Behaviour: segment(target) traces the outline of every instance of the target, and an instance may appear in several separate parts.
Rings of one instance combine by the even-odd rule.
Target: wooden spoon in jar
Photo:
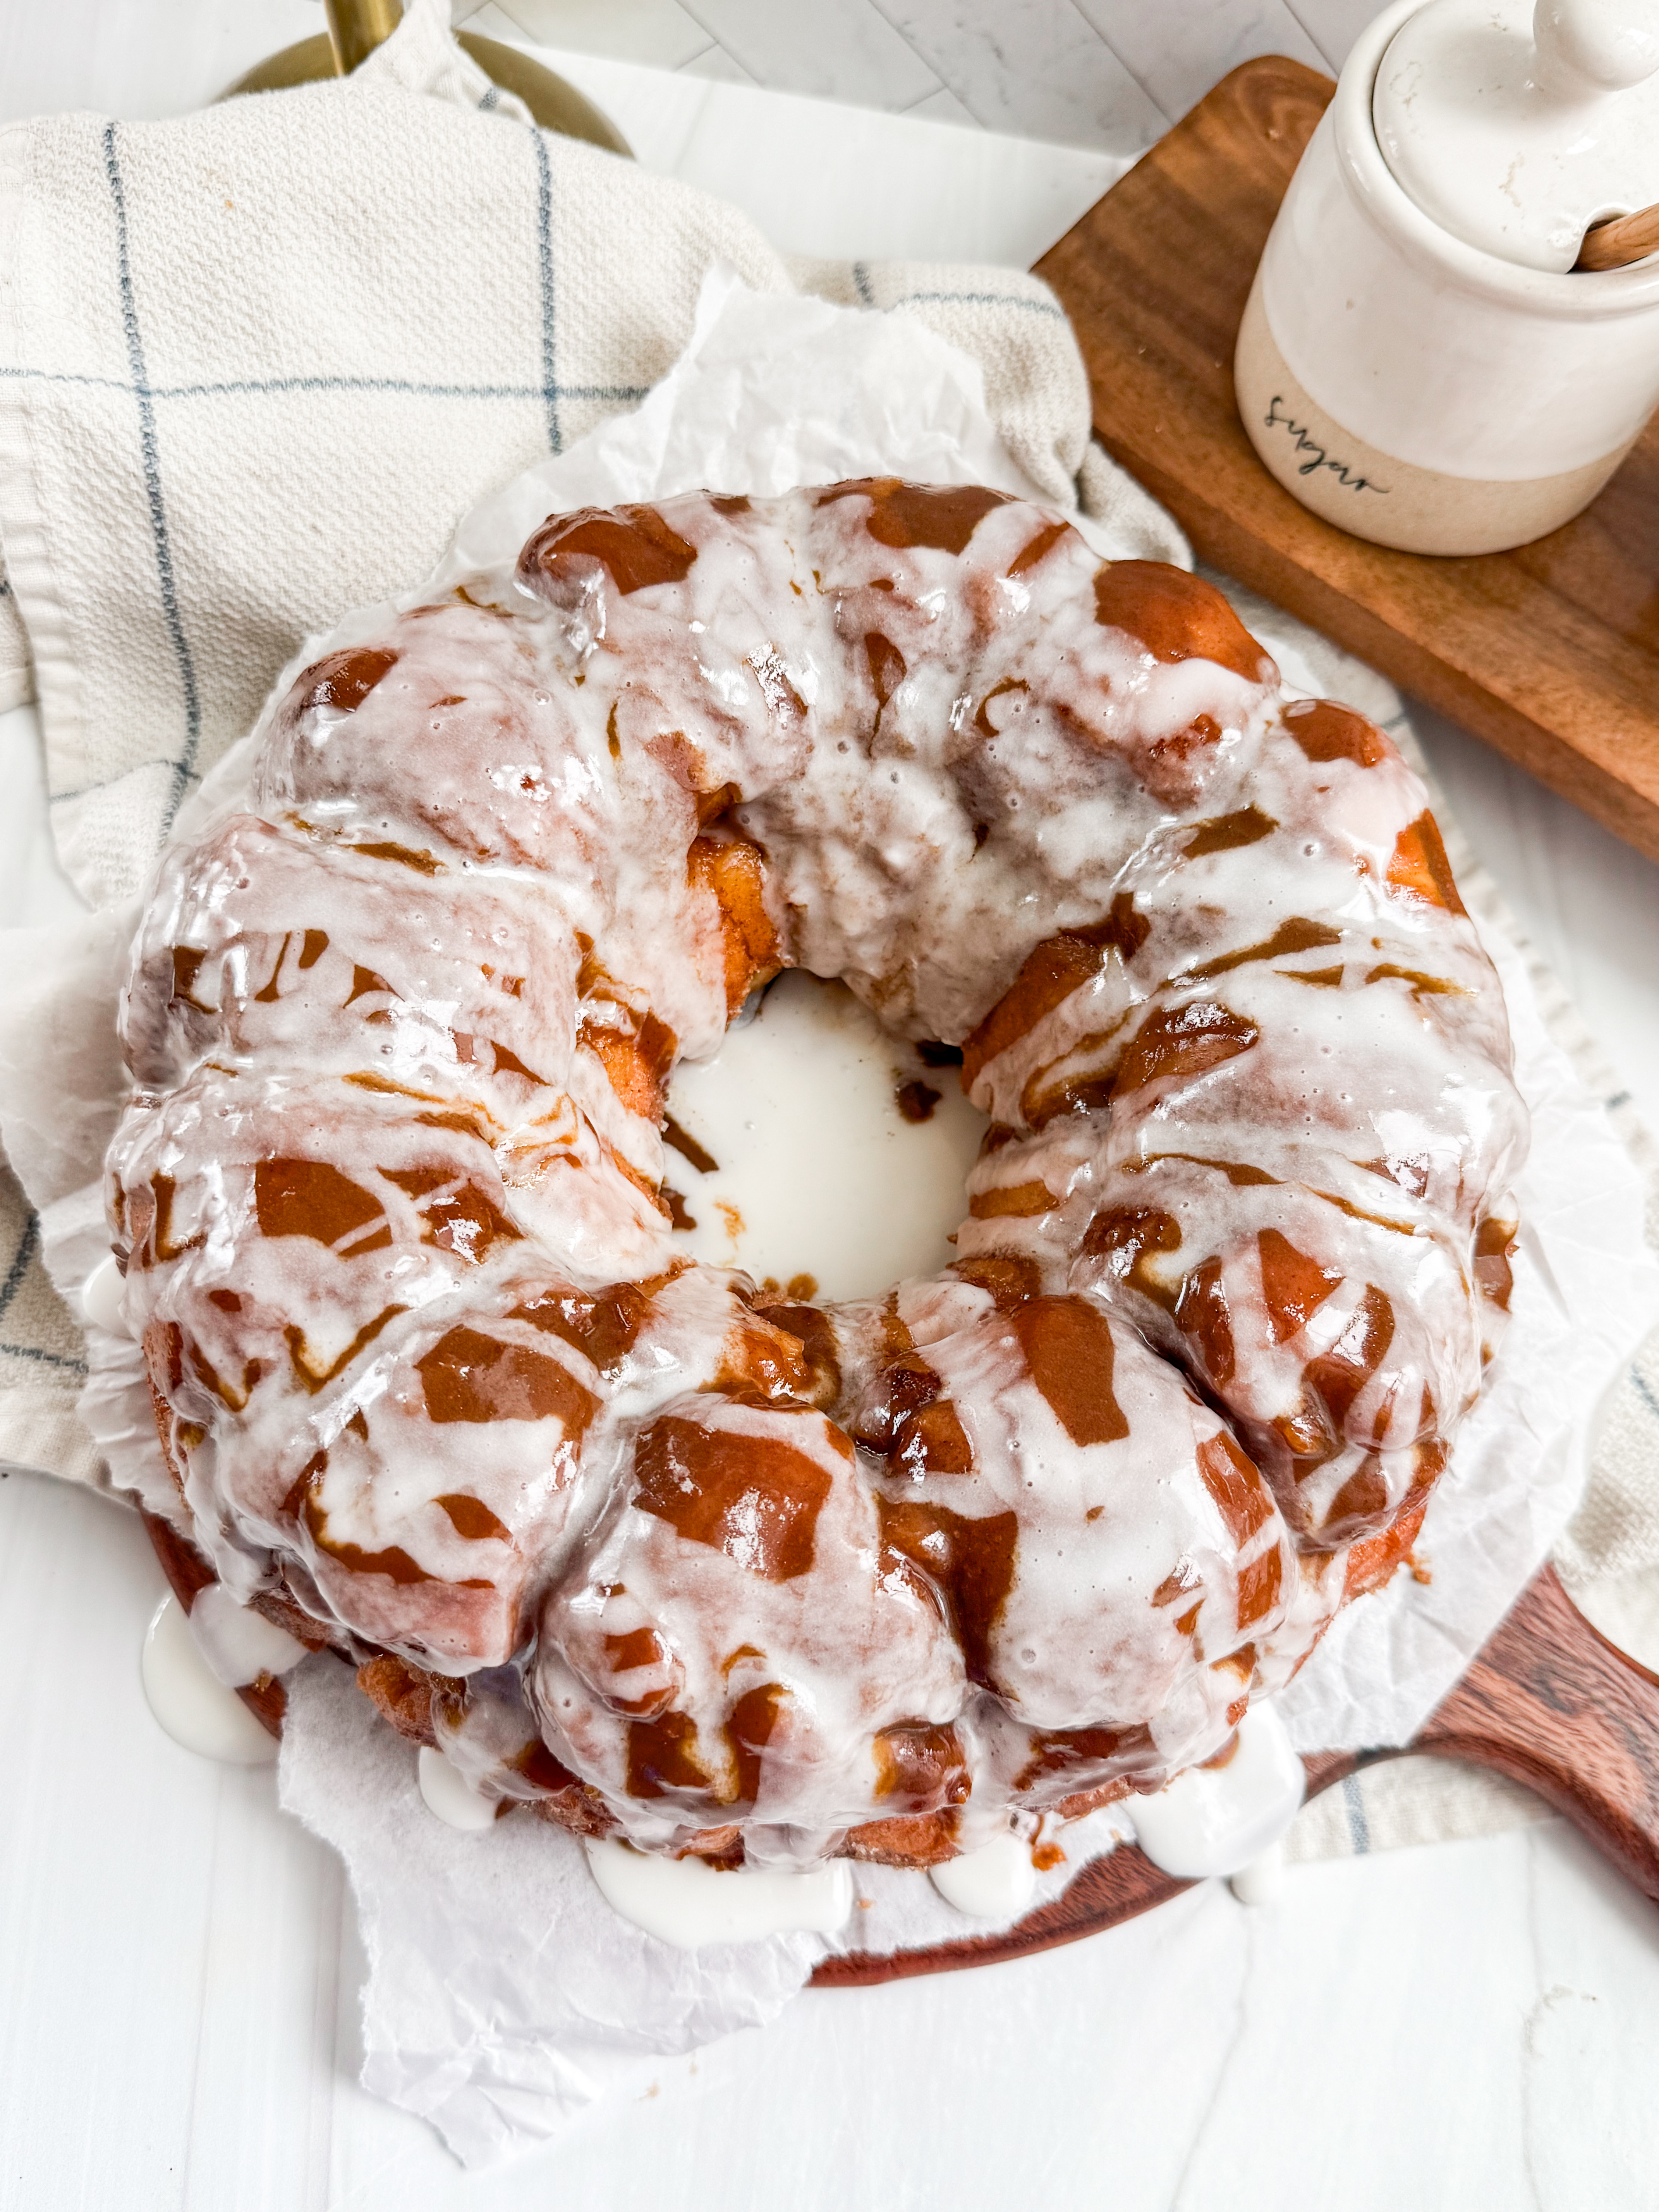
[[[1659,250],[1659,203],[1644,209],[1595,223],[1586,230],[1574,271],[1601,271],[1631,265]]]

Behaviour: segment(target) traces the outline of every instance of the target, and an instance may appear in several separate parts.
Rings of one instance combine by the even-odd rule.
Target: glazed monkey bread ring
[[[1524,1126],[1498,984],[1458,896],[1420,784],[1380,731],[1340,705],[1285,698],[1273,665],[1214,589],[1160,563],[1100,561],[1060,514],[991,490],[876,479],[757,500],[703,495],[550,518],[507,568],[349,632],[266,710],[245,807],[166,859],[136,948],[122,1030],[136,1090],[109,1156],[109,1205],[184,1525],[234,1595],[346,1656],[395,1726],[446,1751],[476,1786],[580,1831],[735,1863],[854,1854],[915,1865],[1162,1782],[1222,1747],[1251,1698],[1284,1685],[1346,1599],[1389,1577],[1407,1550],[1504,1318]],[[684,1260],[662,1200],[664,1086],[678,1056],[708,1057],[748,996],[787,965],[844,980],[889,1030],[939,1046],[990,1121],[950,1266],[870,1301],[769,1304],[744,1274]]]

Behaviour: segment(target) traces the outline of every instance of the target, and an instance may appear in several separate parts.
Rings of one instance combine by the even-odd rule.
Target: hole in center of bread
[[[933,1273],[953,1257],[948,1238],[968,1211],[963,1186],[988,1121],[961,1093],[957,1066],[930,1064],[914,1044],[887,1034],[845,986],[791,969],[769,988],[754,1018],[732,1028],[713,1060],[676,1068],[666,1103],[672,1124],[665,1178],[681,1200],[675,1242],[690,1258],[738,1267],[796,1297],[834,1301],[881,1294],[907,1275]],[[708,1170],[696,1164],[698,1153],[716,1164]]]

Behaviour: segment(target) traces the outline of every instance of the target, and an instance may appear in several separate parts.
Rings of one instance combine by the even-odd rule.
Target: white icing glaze
[[[209,1668],[221,1683],[232,1689],[253,1683],[262,1674],[280,1677],[307,1656],[307,1646],[277,1626],[236,1601],[223,1584],[215,1582],[198,1592],[187,1617],[190,1632]]]
[[[815,1298],[840,1301],[878,1296],[896,1280],[933,1273],[952,1258],[947,1239],[961,1218],[963,1186],[983,1138],[987,1121],[962,1094],[954,1068],[928,1070],[905,1042],[888,1036],[847,988],[797,972],[782,975],[767,991],[757,1018],[731,1032],[713,1060],[677,1069],[668,1096],[668,1112],[719,1164],[709,1174],[671,1152],[666,1176],[683,1193],[697,1229],[676,1236],[676,1245],[700,1261],[742,1267],[758,1282],[812,1276]],[[907,1121],[896,1101],[899,1085],[921,1082],[935,1097],[927,1121]]]
[[[1283,1842],[1275,1842],[1249,1864],[1231,1876],[1229,1884],[1235,1897],[1247,1905],[1264,1905],[1277,1902],[1284,1892],[1285,1867]]]
[[[1028,1905],[1036,1888],[1036,1874],[1028,1842],[1009,1832],[977,1848],[927,1869],[933,1887],[948,1903],[969,1917],[1003,1920],[1017,1917]]]
[[[1136,1797],[1125,1807],[1141,1850],[1162,1871],[1187,1879],[1243,1874],[1279,1841],[1304,1801],[1305,1771],[1272,1704],[1252,1705],[1238,1728],[1235,1749],[1222,1765],[1189,1768],[1154,1796]]]
[[[462,1832],[480,1832],[492,1827],[498,1813],[498,1802],[480,1795],[442,1751],[422,1746],[418,1752],[417,1773],[420,1793],[428,1809],[449,1826]]]
[[[82,1311],[87,1322],[113,1334],[130,1334],[125,1314],[125,1283],[112,1254],[101,1260],[84,1282],[81,1295]]]
[[[675,1860],[638,1851],[621,1842],[590,1839],[585,1843],[588,1863],[602,1893],[617,1914],[652,1935],[682,1949],[695,1949],[714,1943],[751,1942],[778,1933],[799,1931],[833,1934],[843,1925],[852,1909],[854,1893],[850,1867],[838,1860],[805,1871],[717,1870],[696,1859]]]
[[[189,1621],[178,1601],[170,1593],[159,1605],[145,1635],[141,1665],[143,1686],[151,1712],[164,1731],[184,1748],[222,1763],[239,1765],[267,1765],[276,1759],[277,1743],[240,1699],[212,1674],[191,1632]]]

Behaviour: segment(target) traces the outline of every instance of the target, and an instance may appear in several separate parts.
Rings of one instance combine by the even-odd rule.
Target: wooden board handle
[[[1659,1680],[1601,1638],[1568,1598],[1552,1565],[1545,1565],[1481,1650],[1465,1677],[1431,1717],[1410,1749],[1483,1765],[1526,1785],[1574,1824],[1649,1897],[1659,1901]]]
[[[1571,1603],[1552,1567],[1545,1565],[1478,1656],[1470,1669],[1404,1751],[1459,1759],[1498,1771],[1530,1788],[1573,1823],[1648,1896],[1659,1901],[1659,1679],[1601,1638]],[[1060,1896],[1005,1933],[890,1956],[851,1954],[823,1960],[811,1978],[818,1987],[871,1984],[1020,1956],[1093,1934],[1164,1902],[1191,1885],[1159,1872],[1136,1847],[1126,1846],[1085,1868]],[[1364,1766],[1402,1753],[1318,1754],[1306,1760],[1310,1796]]]

